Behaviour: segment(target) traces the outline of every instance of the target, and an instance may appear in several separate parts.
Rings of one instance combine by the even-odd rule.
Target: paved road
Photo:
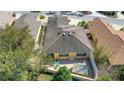
[[[107,22],[111,24],[122,25],[124,25],[124,19],[112,18],[106,17],[96,16],[92,16],[88,15],[88,16],[79,17],[73,16],[69,16],[72,18],[84,20],[92,20],[97,17],[99,17]]]
[[[124,19],[114,18],[107,17],[96,12],[94,12],[90,15],[88,15],[81,17],[73,16],[67,15],[71,18],[73,18],[83,20],[92,20],[97,17],[99,17],[107,22],[111,24],[122,25],[124,25]],[[42,14],[46,15],[46,12],[42,12]],[[58,14],[59,14],[59,13],[58,12]]]
[[[67,15],[71,18],[73,18],[83,20],[92,20],[97,17],[99,17],[104,20],[110,24],[123,25],[124,25],[124,19],[117,18],[113,18],[107,17],[96,12],[94,12],[90,15],[88,15],[81,17],[73,16]],[[41,14],[46,15],[46,13],[48,12],[45,11],[41,12]],[[27,11],[22,12],[16,11],[16,13],[26,13]],[[57,14],[60,14],[60,12],[57,12]],[[48,16],[48,15],[47,14],[47,16]]]
[[[107,18],[100,18],[106,21],[111,24],[124,25],[124,19],[119,19]]]

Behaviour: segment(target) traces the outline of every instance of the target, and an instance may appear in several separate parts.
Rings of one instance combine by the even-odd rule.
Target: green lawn
[[[45,27],[42,26],[40,32],[38,40],[38,44],[41,44],[43,41],[43,39],[45,31]]]
[[[40,74],[38,78],[38,81],[51,81],[53,78],[53,76],[48,74]]]

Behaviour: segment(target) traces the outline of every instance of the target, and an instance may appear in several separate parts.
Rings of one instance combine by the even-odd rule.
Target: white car
[[[79,12],[76,12],[75,15],[78,16],[83,16],[83,14]]]

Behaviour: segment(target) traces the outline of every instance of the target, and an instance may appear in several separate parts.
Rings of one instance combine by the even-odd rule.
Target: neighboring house
[[[37,14],[31,13],[26,13],[22,15],[16,20],[15,24],[18,28],[22,28],[26,26],[28,26],[30,31],[30,35],[32,36],[36,43],[38,41],[39,33],[40,33],[41,23],[38,19],[39,16]]]
[[[78,27],[73,25],[69,25],[68,22],[68,20],[66,16],[56,16],[52,17],[49,17],[48,20],[45,36],[44,37],[43,48],[46,53],[53,56],[54,59],[59,59],[63,60],[70,59],[70,61],[71,63],[71,60],[82,59],[83,62],[83,59],[90,58],[92,57],[92,59],[90,59],[90,61],[94,62],[92,55],[92,51],[93,49],[85,32],[83,28],[82,27]],[[96,67],[95,62],[93,64],[94,68]],[[97,70],[95,74],[94,72],[95,75],[97,75]],[[96,71],[97,69],[97,68],[95,69]],[[67,62],[66,64],[68,64]],[[78,61],[77,62],[78,64]]]
[[[108,69],[111,69],[109,68],[113,65],[124,65],[124,33],[120,31],[116,31],[112,26],[99,18],[95,18],[92,22],[89,22],[89,27],[94,36],[95,41],[96,41],[103,46],[110,57],[109,58],[110,65]]]
[[[6,11],[0,11],[0,28],[4,28],[6,25],[6,24],[10,25],[15,19],[14,12]]]

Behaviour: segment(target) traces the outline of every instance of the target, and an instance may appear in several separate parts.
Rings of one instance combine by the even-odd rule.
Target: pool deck
[[[85,67],[88,68],[89,72],[88,78],[89,77],[94,78],[94,72],[91,62],[89,58],[80,58],[76,59],[76,57],[74,60],[66,59],[62,59],[58,60],[60,61],[59,67],[64,66],[65,66],[69,69],[73,69],[75,64],[79,63],[83,63],[81,64],[85,63]],[[78,74],[78,73],[77,72],[77,74]]]

